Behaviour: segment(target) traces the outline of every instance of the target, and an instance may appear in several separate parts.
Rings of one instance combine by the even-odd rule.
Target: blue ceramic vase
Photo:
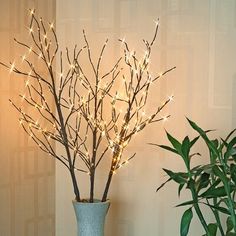
[[[96,200],[95,199],[94,203],[80,202],[73,201],[73,204],[76,216],[77,222],[77,236],[104,236],[104,232],[105,218],[108,211],[110,205],[110,201],[103,202]]]

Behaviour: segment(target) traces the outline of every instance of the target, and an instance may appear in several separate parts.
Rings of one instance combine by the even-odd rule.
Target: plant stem
[[[95,180],[94,182],[95,178],[95,170],[96,166],[95,168],[96,157],[97,149],[96,151],[97,137],[97,130],[95,127],[95,130],[93,132],[93,153],[92,162],[91,166],[92,165],[90,169],[90,202],[93,202],[94,200],[94,190]]]
[[[209,230],[208,229],[207,224],[203,216],[199,206],[196,202],[194,205],[193,205],[196,212],[202,225],[204,228],[207,234],[207,236],[210,236]]]
[[[61,134],[63,138],[63,142],[66,152],[68,159],[69,165],[69,169],[71,176],[73,186],[74,190],[75,198],[76,196],[76,201],[80,201],[80,194],[78,186],[77,181],[74,170],[74,166],[73,165],[69,148],[67,136],[65,125],[62,112],[61,107],[59,103],[58,97],[56,93],[56,87],[53,74],[51,67],[50,66],[49,71],[51,77],[53,88],[53,94],[59,119],[61,127]]]
[[[223,181],[222,179],[222,181],[224,185],[225,190],[227,194],[227,200],[230,213],[232,222],[233,224],[234,232],[236,232],[236,219],[234,202],[231,196],[230,183],[230,181]],[[224,167],[223,172],[226,177],[227,173],[226,175],[227,171],[228,168],[226,164],[222,166]]]
[[[105,188],[104,193],[102,198],[102,202],[104,202],[108,199],[107,198],[108,193],[112,178],[113,174],[113,173],[114,172],[110,171],[108,177]]]
[[[210,236],[210,232],[209,232],[207,224],[200,209],[199,204],[198,205],[197,201],[198,203],[197,194],[193,186],[190,186],[191,194],[192,192],[192,197],[195,203],[193,205],[194,208],[202,225],[205,230],[205,231],[207,235],[208,236]]]
[[[231,216],[231,218],[234,228],[234,232],[236,232],[236,217],[234,209],[234,206],[232,202],[232,199],[229,192],[228,196],[228,200],[229,208]]]
[[[114,171],[116,170],[116,166],[118,162],[118,157],[120,153],[119,154],[120,150],[119,148],[117,149],[115,149],[114,153],[113,153],[111,165],[107,180],[104,191],[102,199],[102,202],[105,202],[107,199],[108,192],[109,190],[113,175],[114,175]]]
[[[218,227],[222,236],[225,236],[224,230],[223,230],[221,222],[219,215],[219,212],[216,210],[212,208],[211,209],[215,217],[217,224]],[[214,157],[212,152],[210,151],[209,150],[210,159],[210,163],[213,165],[217,164],[216,163],[216,159]],[[215,184],[216,179],[215,175],[212,173],[211,172],[211,177],[214,185],[214,182]],[[216,206],[217,206],[217,199],[215,196],[213,199],[213,205]],[[219,154],[220,162],[221,160],[220,156]],[[208,203],[208,200],[207,201]]]
[[[92,203],[94,199],[94,185],[95,173],[94,169],[93,171],[91,167],[90,176],[90,200],[89,198],[90,203]]]
[[[217,224],[218,227],[222,236],[225,236],[224,231],[222,227],[221,221],[219,216],[219,212],[218,211],[211,208],[212,211],[215,217]],[[216,206],[217,206],[217,198],[213,198],[213,205]]]

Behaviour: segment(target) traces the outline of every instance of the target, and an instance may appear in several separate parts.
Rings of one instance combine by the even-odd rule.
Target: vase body
[[[105,218],[108,211],[110,205],[110,201],[103,202],[96,200],[95,199],[94,203],[80,202],[73,201],[73,204],[76,216],[77,222],[77,236],[104,236],[104,232]]]

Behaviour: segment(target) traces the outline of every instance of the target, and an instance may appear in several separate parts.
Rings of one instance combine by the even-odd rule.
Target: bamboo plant
[[[123,157],[124,151],[134,136],[150,124],[165,120],[169,117],[161,115],[162,111],[173,98],[173,96],[166,97],[163,103],[155,106],[151,114],[146,114],[145,109],[150,98],[149,92],[156,82],[176,67],[173,67],[156,75],[152,74],[149,67],[152,48],[156,40],[159,26],[157,21],[154,34],[151,41],[144,40],[145,53],[139,57],[136,52],[131,50],[127,42],[123,38],[119,40],[123,48],[121,56],[108,71],[104,71],[100,68],[105,64],[104,55],[108,43],[108,39],[104,42],[97,60],[94,60],[87,35],[83,29],[84,45],[78,50],[76,45],[71,54],[68,48],[65,53],[60,50],[56,33],[52,23],[47,24],[35,15],[35,10],[30,10],[30,18],[29,31],[31,38],[31,43],[21,42],[15,39],[16,43],[26,49],[26,53],[20,59],[26,66],[19,68],[16,62],[0,63],[9,69],[11,73],[17,74],[24,78],[26,91],[19,96],[27,107],[27,111],[15,101],[9,100],[20,114],[19,122],[25,131],[39,147],[43,151],[63,164],[69,171],[73,186],[76,201],[82,201],[80,184],[78,180],[77,171],[87,174],[90,180],[90,192],[89,201],[94,202],[96,170],[104,159],[110,160],[110,165],[107,170],[107,178],[101,200],[106,202],[113,175],[133,158],[135,154],[127,158]],[[56,69],[55,58],[59,65]],[[40,71],[39,66],[45,70]],[[89,66],[90,72],[86,71]],[[58,146],[63,147],[58,150]]]
[[[208,135],[209,130],[205,131],[194,122],[188,119],[188,121],[191,126],[199,135],[192,139],[187,136],[182,141],[179,141],[167,132],[167,137],[172,146],[158,145],[158,146],[181,157],[184,163],[186,171],[182,172],[177,172],[167,169],[163,169],[169,178],[156,190],[159,191],[168,181],[173,181],[179,185],[178,194],[180,194],[184,187],[191,193],[191,199],[178,205],[178,207],[183,206],[188,206],[188,208],[183,214],[180,227],[180,235],[184,236],[188,235],[191,221],[193,217],[193,211],[195,212],[201,224],[206,236],[214,236],[218,235],[217,233],[222,236],[236,236],[236,215],[235,208],[236,204],[235,200],[236,188],[236,137],[234,135],[235,129],[224,139],[220,138],[216,139],[210,139]],[[192,166],[191,163],[194,156],[200,156],[200,153],[191,153],[192,149],[199,138],[201,138],[205,143],[209,154],[208,159],[208,163],[203,165]],[[209,211],[206,216],[202,213],[202,205],[207,206]],[[212,222],[207,222],[209,217],[211,211],[214,221]]]

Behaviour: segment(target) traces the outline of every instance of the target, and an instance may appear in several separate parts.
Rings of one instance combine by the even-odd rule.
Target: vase
[[[76,216],[77,222],[77,236],[104,236],[104,227],[106,215],[108,211],[110,205],[110,201],[102,202],[98,200],[94,200],[94,203],[73,201],[73,204]]]

